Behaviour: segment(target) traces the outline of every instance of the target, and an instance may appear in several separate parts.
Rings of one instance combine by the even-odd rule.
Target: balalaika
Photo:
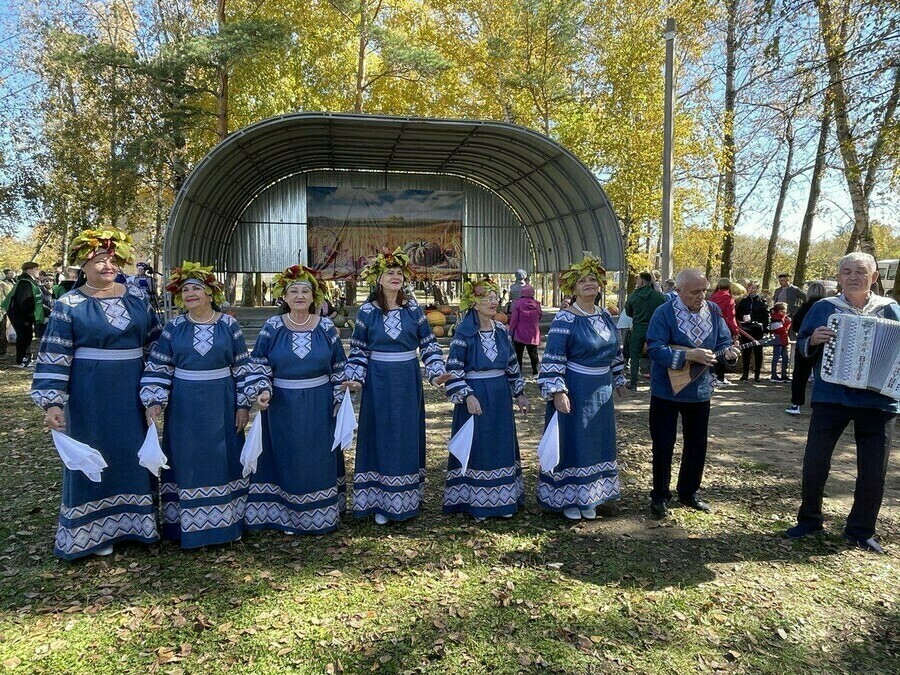
[[[824,344],[821,375],[824,381],[853,388],[872,390],[895,399],[900,399],[900,322],[871,316],[864,316],[841,312],[830,317],[827,327],[836,332],[836,337]]]

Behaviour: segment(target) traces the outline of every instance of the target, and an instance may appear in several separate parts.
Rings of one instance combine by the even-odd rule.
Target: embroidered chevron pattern
[[[601,478],[586,484],[571,484],[559,487],[555,487],[544,481],[542,477],[539,481],[538,490],[538,502],[553,508],[564,508],[570,506],[586,506],[604,502],[611,499],[620,497],[620,489],[618,476],[606,478]]]
[[[354,484],[360,484],[364,483],[375,482],[388,487],[395,487],[416,484],[422,479],[422,473],[394,476],[386,475],[373,471],[370,472],[358,473],[354,475]]]
[[[592,476],[598,474],[617,470],[617,464],[615,460],[610,462],[604,462],[586,467],[573,467],[559,471],[556,471],[550,476],[541,472],[541,478],[557,483],[562,480],[573,477],[578,478],[583,478]]]
[[[123,330],[130,325],[131,320],[126,308],[121,298],[101,299],[101,305],[107,320],[110,325],[119,330]]]
[[[152,495],[130,494],[120,494],[114,496],[88,502],[75,507],[60,506],[60,516],[70,520],[79,518],[104,509],[123,506],[132,506],[136,507],[151,506],[153,502]]]
[[[339,520],[339,510],[337,505],[331,505],[326,507],[305,511],[298,512],[282,504],[273,502],[251,502],[247,504],[244,518],[247,525],[277,525],[293,531],[317,531],[337,527]]]
[[[303,332],[294,332],[292,336],[292,351],[301,359],[305,358],[311,351],[311,331],[305,331]]]
[[[401,327],[400,310],[390,310],[384,317],[384,332],[390,337],[395,340],[401,335]]]
[[[611,332],[607,323],[603,319],[601,313],[588,318],[589,322],[598,335],[604,340],[608,340],[611,336]]]
[[[193,349],[202,356],[206,355],[212,348],[214,336],[214,326],[210,325],[195,325],[193,337]]]
[[[478,470],[468,469],[465,473],[465,479],[484,481],[490,481],[505,478],[513,477],[520,471],[519,466],[511,466],[493,470]],[[462,477],[463,473],[461,468],[447,472],[447,481]]]
[[[310,493],[300,494],[291,494],[279,486],[271,483],[255,483],[250,485],[249,490],[249,495],[262,495],[269,498],[276,497],[287,502],[298,505],[307,504],[334,498],[338,492],[337,486]]]
[[[250,481],[249,477],[236,480],[223,485],[215,486],[210,486],[188,489],[185,488],[177,489],[178,498],[183,501],[227,496],[236,491],[242,490],[248,487]],[[174,484],[169,483],[168,485],[174,486]]]
[[[39,352],[37,359],[37,363],[47,365],[62,366],[66,367],[70,365],[72,361],[72,356],[65,354],[54,354],[47,352]]]
[[[85,296],[80,293],[67,293],[58,299],[57,302],[71,307],[75,307],[83,302],[87,299]]]
[[[467,504],[476,508],[494,508],[516,504],[523,494],[518,485],[484,486],[473,486],[466,484],[446,486],[444,494],[444,505],[450,506],[461,504]]]
[[[72,347],[74,343],[70,340],[55,336],[45,334],[45,336],[42,340],[42,343],[52,344],[56,344],[65,347]]]
[[[182,532],[195,532],[228,527],[244,519],[246,500],[246,496],[241,496],[224,505],[203,506],[180,509],[180,524]]]
[[[98,519],[81,527],[69,528],[60,525],[57,531],[56,540],[56,548],[66,554],[75,554],[104,543],[125,536],[132,535],[148,539],[157,539],[158,535],[154,514],[142,514],[122,513]]]
[[[389,492],[377,487],[368,487],[354,490],[354,511],[360,512],[375,508],[390,514],[401,514],[418,509],[422,499],[422,491],[421,487],[401,492]]]
[[[697,313],[692,313],[682,301],[677,299],[671,303],[675,314],[678,329],[691,340],[694,344],[698,346],[711,334],[713,327],[710,310],[708,304],[704,301],[700,311]]]
[[[494,332],[487,334],[479,332],[479,335],[483,353],[488,360],[492,362],[496,360],[498,356],[498,351]]]
[[[32,390],[31,395],[32,400],[41,408],[45,410],[52,405],[64,405],[69,397],[65,394],[56,390],[42,389],[37,390]]]

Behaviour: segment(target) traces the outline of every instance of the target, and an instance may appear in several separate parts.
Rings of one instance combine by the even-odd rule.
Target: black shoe
[[[650,507],[651,512],[655,518],[660,519],[665,518],[668,514],[668,509],[666,501],[659,501],[651,500]]]
[[[876,554],[884,554],[886,553],[882,546],[872,537],[864,540],[845,533],[844,538],[854,546]]]
[[[680,498],[681,504],[696,510],[708,513],[711,512],[712,508],[710,504],[698,498],[696,494],[686,498]]]
[[[813,534],[820,534],[824,532],[824,527],[821,525],[815,525],[807,523],[798,523],[798,524],[790,528],[785,531],[785,536],[791,539],[798,539]]]
[[[754,381],[758,383],[759,381],[760,383],[760,375],[755,375],[754,377]]]
[[[742,375],[739,379],[738,381],[746,381],[749,379],[748,376],[749,375]]]

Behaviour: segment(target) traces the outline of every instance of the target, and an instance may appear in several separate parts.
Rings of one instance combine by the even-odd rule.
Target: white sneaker
[[[109,545],[104,547],[94,552],[94,555],[101,556],[108,556],[113,554],[113,545]]]
[[[801,414],[801,406],[796,405],[792,405],[791,407],[785,410],[786,413],[791,415],[798,416]]]
[[[482,517],[474,516],[474,521],[477,523],[482,523],[486,521],[487,519],[486,517]]]
[[[375,523],[379,525],[384,525],[388,523],[389,519],[381,514],[375,514]]]
[[[565,517],[571,520],[580,520],[582,517],[582,512],[577,508],[572,507],[570,508],[564,509],[563,513]]]
[[[512,518],[514,514],[510,513],[508,514],[503,514],[501,518],[508,519]]]
[[[592,507],[585,509],[581,509],[581,514],[583,518],[588,520],[592,520],[596,519],[597,515],[596,508]]]

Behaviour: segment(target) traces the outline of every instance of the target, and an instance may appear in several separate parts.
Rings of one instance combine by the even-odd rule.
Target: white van
[[[888,260],[881,260],[877,263],[879,275],[884,289],[885,295],[890,295],[894,287],[895,280],[898,272],[898,264],[900,260],[896,259],[890,259]]]

